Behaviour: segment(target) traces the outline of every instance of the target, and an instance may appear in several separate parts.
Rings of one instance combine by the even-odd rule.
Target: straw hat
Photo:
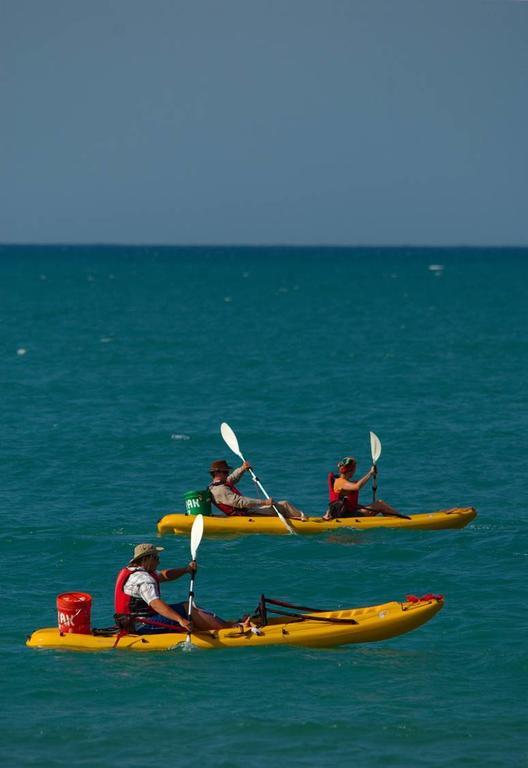
[[[152,555],[156,555],[165,549],[148,543],[143,543],[138,545],[134,549],[134,557],[130,560],[129,565],[133,564],[139,559]]]

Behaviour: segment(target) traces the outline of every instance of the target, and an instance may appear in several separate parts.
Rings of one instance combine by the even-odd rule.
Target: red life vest
[[[238,513],[238,509],[230,505],[220,502],[216,501],[213,493],[211,493],[212,501],[214,505],[228,516],[233,515]],[[227,482],[223,483],[219,482],[209,484],[209,490],[219,485],[224,485],[230,489],[234,493],[240,496],[242,495],[238,489],[231,483]]]
[[[355,513],[357,510],[359,502],[359,490],[336,493],[334,490],[334,483],[337,477],[332,471],[328,475],[329,499],[330,503],[337,501],[341,499],[345,502],[345,511],[351,514]]]
[[[128,579],[137,569],[133,570],[128,566],[121,569],[118,574],[116,579],[114,599],[115,614],[137,615],[142,614],[155,613],[142,598],[135,598],[129,595],[124,592],[124,587]],[[150,574],[159,584],[159,575],[155,572]]]

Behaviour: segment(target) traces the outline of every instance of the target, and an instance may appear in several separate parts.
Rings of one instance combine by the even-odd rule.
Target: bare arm
[[[164,582],[165,581],[170,581],[175,580],[181,577],[186,574],[190,574],[197,571],[197,567],[196,563],[193,560],[188,566],[181,568],[170,569],[164,570],[158,572],[159,580]]]
[[[234,484],[238,482],[246,471],[251,467],[249,462],[245,461],[241,466],[237,468],[229,475],[227,479],[230,483]]]
[[[356,482],[351,482],[346,480],[342,480],[339,484],[339,489],[347,491],[358,491],[362,489],[371,478],[374,474],[375,470],[371,468],[368,473]]]

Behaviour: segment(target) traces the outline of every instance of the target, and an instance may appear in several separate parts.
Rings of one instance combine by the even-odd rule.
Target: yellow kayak
[[[444,602],[441,596],[428,595],[422,598],[409,597],[403,602],[392,601],[381,605],[350,609],[304,613],[302,618],[287,615],[269,619],[263,627],[253,626],[246,630],[238,627],[191,634],[191,641],[194,646],[204,649],[255,647],[274,645],[290,645],[320,648],[356,643],[376,642],[397,636],[415,629],[431,619],[443,606]],[[128,650],[133,651],[163,651],[175,649],[186,640],[186,632],[143,635],[130,634],[120,637],[116,634],[98,634],[96,629],[90,634],[60,633],[56,627],[35,630],[28,638],[25,644],[32,648],[66,649],[76,651]]]
[[[343,529],[369,530],[380,528],[390,528],[424,530],[435,530],[455,528],[463,528],[477,516],[476,510],[472,507],[454,508],[413,515],[408,518],[382,516],[341,518],[327,521],[319,517],[309,517],[304,521],[290,520],[292,526],[298,534],[314,534],[332,532]],[[289,532],[277,516],[233,516],[229,517],[214,515],[204,517],[204,535],[236,535],[256,533],[275,535],[289,534]],[[189,535],[195,516],[175,513],[167,515],[160,519],[156,528],[160,534]]]

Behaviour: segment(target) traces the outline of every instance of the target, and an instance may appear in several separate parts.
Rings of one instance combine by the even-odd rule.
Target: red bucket
[[[57,596],[58,628],[61,633],[91,634],[91,607],[92,599],[90,594],[78,592],[64,593]]]

